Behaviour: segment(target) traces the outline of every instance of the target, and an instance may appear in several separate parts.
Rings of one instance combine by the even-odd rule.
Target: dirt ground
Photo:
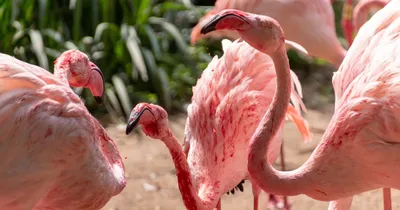
[[[140,131],[129,136],[124,135],[125,125],[112,125],[107,128],[109,133],[115,140],[125,161],[127,181],[127,185],[123,192],[117,196],[111,199],[109,203],[102,209],[106,210],[185,210],[178,187],[173,164],[168,151],[161,141],[151,139],[147,137]],[[291,122],[287,122],[285,126],[284,146],[287,165],[287,169],[293,169],[304,163],[320,140],[323,133],[332,115],[333,106],[330,106],[327,111],[322,111],[308,110],[305,116],[310,123],[314,136],[313,141],[309,143],[305,144],[300,140],[300,135]],[[252,209],[252,196],[250,183],[246,182],[244,186],[244,192],[237,192],[233,195],[224,195],[222,199],[222,208],[226,210],[231,209],[235,209],[248,210]],[[352,210],[358,210],[383,209],[382,196],[382,190],[376,190],[355,196],[353,201]],[[327,209],[328,203],[324,202],[316,201],[304,195],[289,197],[293,210],[312,210]],[[177,138],[183,141],[183,137],[185,121],[185,115],[170,117],[170,125]],[[400,202],[395,201],[400,200],[400,193],[396,190],[392,190],[393,209],[400,209]],[[265,203],[265,196],[261,197],[261,209],[267,209]]]

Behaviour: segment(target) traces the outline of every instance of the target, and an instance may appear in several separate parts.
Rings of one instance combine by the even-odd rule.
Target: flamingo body
[[[218,201],[223,194],[233,188],[244,179],[249,178],[246,166],[248,143],[254,130],[257,126],[262,116],[262,111],[266,110],[272,99],[270,92],[276,89],[276,77],[273,64],[270,57],[261,53],[244,42],[223,40],[224,55],[220,58],[215,57],[204,71],[193,90],[192,102],[188,108],[188,117],[185,129],[185,139],[182,149],[168,127],[167,114],[161,107],[151,104],[139,103],[132,111],[127,128],[127,134],[137,125],[141,125],[145,134],[153,138],[162,140],[170,150],[177,171],[178,183],[186,208],[191,210],[199,209],[210,210],[217,206]],[[308,127],[308,123],[299,114],[302,104],[300,96],[291,86],[293,107],[291,104],[286,116],[294,121],[303,135],[304,141],[312,138]],[[269,162],[274,162],[279,154],[282,136],[283,125],[279,130],[279,134],[274,140],[274,152],[263,155]],[[302,88],[293,72],[291,84],[295,83],[298,90]]]
[[[2,188],[0,192],[0,209],[83,209],[90,210],[99,209],[106,204],[111,197],[121,192],[125,185],[124,166],[118,151],[112,139],[110,139],[98,121],[92,117],[78,96],[63,82],[47,71],[39,67],[25,63],[8,55],[0,54],[0,111],[0,137],[0,153],[2,161],[0,168],[0,184]]]
[[[398,58],[400,47],[400,0],[392,0],[381,10],[376,13],[361,29],[333,81],[337,100],[334,114],[327,128],[322,140],[307,161],[297,169],[292,171],[279,171],[273,168],[269,162],[265,160],[265,154],[273,151],[273,142],[286,115],[286,109],[287,103],[290,99],[290,71],[287,57],[284,47],[284,33],[278,22],[272,18],[264,16],[233,10],[225,10],[220,13],[204,27],[202,31],[222,30],[226,29],[239,31],[241,38],[256,48],[272,57],[277,71],[277,87],[272,103],[259,124],[250,141],[248,157],[248,168],[250,176],[255,183],[263,189],[271,193],[290,196],[292,195],[305,194],[317,200],[326,201],[348,198],[355,194],[379,188],[391,188],[400,189],[400,183],[398,177],[400,170],[393,167],[399,162],[398,154],[400,150],[398,137],[400,130],[400,62]]]
[[[203,37],[210,37],[217,38],[226,37],[232,39],[239,38],[237,31],[225,30],[214,31],[205,35],[200,35],[200,31],[203,26],[212,19],[214,15],[225,9],[237,9],[246,12],[269,16],[277,20],[282,27],[285,33],[285,38],[300,44],[308,51],[309,55],[323,58],[339,67],[345,55],[346,51],[339,42],[336,36],[336,31],[334,23],[334,14],[330,0],[217,0],[214,7],[203,17],[199,21],[199,22],[193,29],[191,36],[191,42],[194,43]]]
[[[271,58],[265,55],[244,42],[223,40],[224,50],[224,55],[219,59],[215,57],[204,71],[193,90],[192,102],[188,108],[188,117],[185,129],[185,146],[189,147],[187,160],[194,179],[198,185],[199,193],[205,196],[218,192],[219,196],[235,187],[239,182],[248,176],[246,165],[248,143],[264,112],[265,112],[272,100],[273,93],[276,87],[276,76]],[[296,122],[306,141],[312,139],[306,123],[299,114],[302,104],[301,99],[296,91],[292,88],[292,98],[297,109],[290,105],[290,111],[287,115]],[[265,156],[272,164],[279,154],[283,131],[283,125],[273,142],[273,152]],[[299,82],[296,75],[292,72],[293,81]],[[301,90],[300,82],[296,87]]]

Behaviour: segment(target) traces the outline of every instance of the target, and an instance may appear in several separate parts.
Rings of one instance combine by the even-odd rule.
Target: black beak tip
[[[133,129],[129,124],[128,124],[126,128],[126,133],[125,131],[126,135],[129,135]]]
[[[201,34],[202,34],[204,35],[208,33],[216,30],[215,27],[215,25],[208,25],[204,26],[201,30]]]
[[[213,19],[208,23],[204,26],[202,28],[200,32],[202,35],[203,33],[203,35],[216,30],[216,26],[219,18],[219,15],[215,15]]]
[[[94,98],[97,104],[102,105],[103,103],[103,97],[101,96],[94,96]]]
[[[126,135],[129,135],[132,131],[137,125],[139,121],[139,118],[135,118],[137,119],[131,120],[129,121],[126,128]]]

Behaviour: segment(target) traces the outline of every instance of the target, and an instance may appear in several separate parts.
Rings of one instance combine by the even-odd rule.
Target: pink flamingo
[[[390,0],[363,0],[359,1],[355,7],[353,13],[353,7],[352,0],[346,0],[343,7],[342,18],[341,23],[347,41],[350,47],[352,45],[354,32],[357,32],[362,25],[369,19],[368,15],[370,11],[380,9],[384,7]]]
[[[272,99],[271,92],[275,92],[276,82],[276,76],[271,58],[254,49],[246,43],[238,40],[232,43],[227,40],[223,40],[224,55],[220,58],[215,57],[204,71],[193,90],[192,102],[188,108],[188,117],[185,130],[185,139],[182,148],[168,126],[168,116],[165,110],[157,105],[140,103],[134,107],[130,116],[126,130],[127,135],[138,125],[142,125],[142,129],[146,135],[164,142],[170,151],[177,173],[178,183],[186,208],[191,210],[200,209],[209,210],[215,207],[221,208],[220,198],[224,193],[229,191],[236,186],[243,191],[242,180],[248,178],[247,165],[247,153],[249,140]],[[301,99],[291,86],[291,95],[294,106],[290,105],[286,113],[288,118],[294,121],[305,141],[311,139],[311,134],[308,127],[308,123],[300,116]],[[279,136],[274,139],[274,152],[265,155],[269,162],[274,162],[279,154],[282,138],[283,126],[280,126]],[[253,184],[254,204],[254,209],[258,209],[258,196],[260,189]],[[295,82],[297,89],[301,91],[301,87],[293,71],[290,78]],[[294,43],[288,41],[287,44],[297,47]]]
[[[82,87],[89,88],[95,99],[96,103],[102,104],[104,92],[104,80],[103,75],[99,68],[92,62],[88,59],[87,55],[83,53],[78,50],[68,50],[61,54],[60,57],[55,60],[54,75],[61,79],[64,83],[69,85],[73,87]]]
[[[198,24],[193,29],[191,36],[191,41],[193,44],[202,38],[207,37],[219,38],[224,37],[231,39],[238,39],[238,32],[226,30],[216,31],[203,35],[200,32],[202,27],[217,13],[225,9],[237,9],[247,12],[270,16],[280,22],[288,40],[291,40],[301,45],[308,51],[309,55],[322,58],[339,67],[347,51],[340,44],[336,36],[336,31],[334,21],[334,14],[330,0],[266,0],[217,0],[214,7],[204,16],[200,19]]]
[[[400,115],[399,93],[400,89],[400,63],[398,58],[400,47],[400,40],[398,35],[400,31],[400,0],[392,0],[383,9],[379,11],[363,26],[338,71],[333,78],[336,99],[335,112],[322,140],[308,160],[297,170],[284,172],[275,170],[269,162],[265,161],[264,155],[270,153],[273,140],[283,122],[287,108],[287,103],[290,99],[290,74],[288,60],[283,42],[285,34],[277,21],[269,17],[233,10],[225,10],[220,13],[204,27],[203,31],[221,30],[225,29],[238,31],[242,39],[259,50],[271,56],[275,66],[278,81],[275,95],[270,107],[263,117],[250,142],[248,157],[248,169],[252,180],[262,189],[275,194],[290,196],[304,194],[317,200],[326,201],[345,199],[359,193],[380,188],[393,188],[400,189],[400,183],[397,177],[400,171],[393,167],[398,161],[399,144],[398,139],[400,124],[398,119]]]
[[[0,128],[1,138],[0,151],[2,162],[0,169],[1,184],[0,197],[0,209],[78,209],[93,210],[102,208],[111,198],[121,192],[126,184],[124,173],[124,166],[116,146],[97,120],[91,116],[79,97],[66,85],[64,81],[40,67],[23,62],[13,57],[0,53],[0,103],[1,108]],[[70,83],[74,84],[71,79],[78,74],[92,68],[86,59],[79,59],[70,57],[70,60],[59,59],[60,67],[75,67],[68,77]]]

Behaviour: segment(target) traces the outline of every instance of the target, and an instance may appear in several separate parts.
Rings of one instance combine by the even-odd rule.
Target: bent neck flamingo
[[[224,55],[220,58],[215,57],[204,71],[193,90],[192,102],[188,108],[188,116],[185,129],[185,138],[182,149],[178,142],[168,127],[167,113],[161,107],[151,104],[140,103],[133,109],[127,125],[127,135],[136,126],[141,125],[145,134],[153,138],[162,140],[170,150],[177,172],[178,183],[186,209],[199,209],[210,210],[220,205],[219,201],[222,195],[238,185],[241,189],[242,180],[248,178],[247,165],[247,153],[249,141],[261,118],[271,102],[276,86],[276,76],[271,58],[255,49],[246,43],[238,40],[232,43],[227,40],[223,40]],[[307,122],[300,116],[300,109],[303,104],[292,83],[291,94],[293,105],[290,105],[286,116],[294,122],[303,135],[303,140],[311,140],[311,135]],[[283,125],[280,129],[280,135],[274,139],[274,153],[264,155],[272,164],[277,158],[282,139]],[[258,187],[254,184],[254,209],[258,209]],[[293,71],[290,82],[295,82],[297,89],[301,91],[301,87]],[[298,46],[287,41],[288,45]]]
[[[326,201],[341,199],[370,190],[387,187],[400,189],[400,182],[396,177],[400,174],[400,170],[393,167],[398,162],[400,125],[400,85],[399,81],[400,77],[400,40],[398,35],[400,31],[400,0],[393,0],[385,7],[379,11],[363,26],[338,71],[333,78],[336,100],[335,112],[321,141],[307,161],[296,170],[283,172],[275,169],[264,158],[265,153],[270,151],[272,141],[284,119],[289,99],[290,76],[288,60],[283,46],[284,34],[277,21],[269,17],[233,10],[228,10],[221,12],[202,29],[206,31],[229,29],[238,31],[242,39],[266,54],[270,54],[274,61],[278,79],[276,92],[272,103],[252,137],[248,157],[248,169],[251,177],[263,190],[282,195],[293,195],[304,194],[317,200]]]
[[[98,104],[102,104],[103,100],[104,90],[104,80],[103,75],[101,71],[94,63],[90,61],[87,55],[78,50],[68,50],[63,53],[55,60],[54,73],[57,77],[61,79],[64,83],[69,85],[73,87],[82,87],[89,88],[95,99]]]
[[[384,7],[390,0],[362,0],[357,3],[353,12],[353,7],[352,0],[346,0],[344,3],[341,22],[344,34],[348,43],[349,47],[352,45],[354,33],[358,31],[363,24],[366,23],[369,18],[368,16],[369,12],[375,9],[380,9]]]
[[[2,161],[0,169],[0,183],[2,187],[0,191],[0,209],[36,209],[97,210],[101,208],[114,196],[121,192],[126,184],[124,173],[124,166],[117,148],[113,141],[95,118],[91,116],[81,100],[60,78],[37,66],[26,63],[8,55],[0,54],[0,104],[2,108],[0,112],[0,154]]]

